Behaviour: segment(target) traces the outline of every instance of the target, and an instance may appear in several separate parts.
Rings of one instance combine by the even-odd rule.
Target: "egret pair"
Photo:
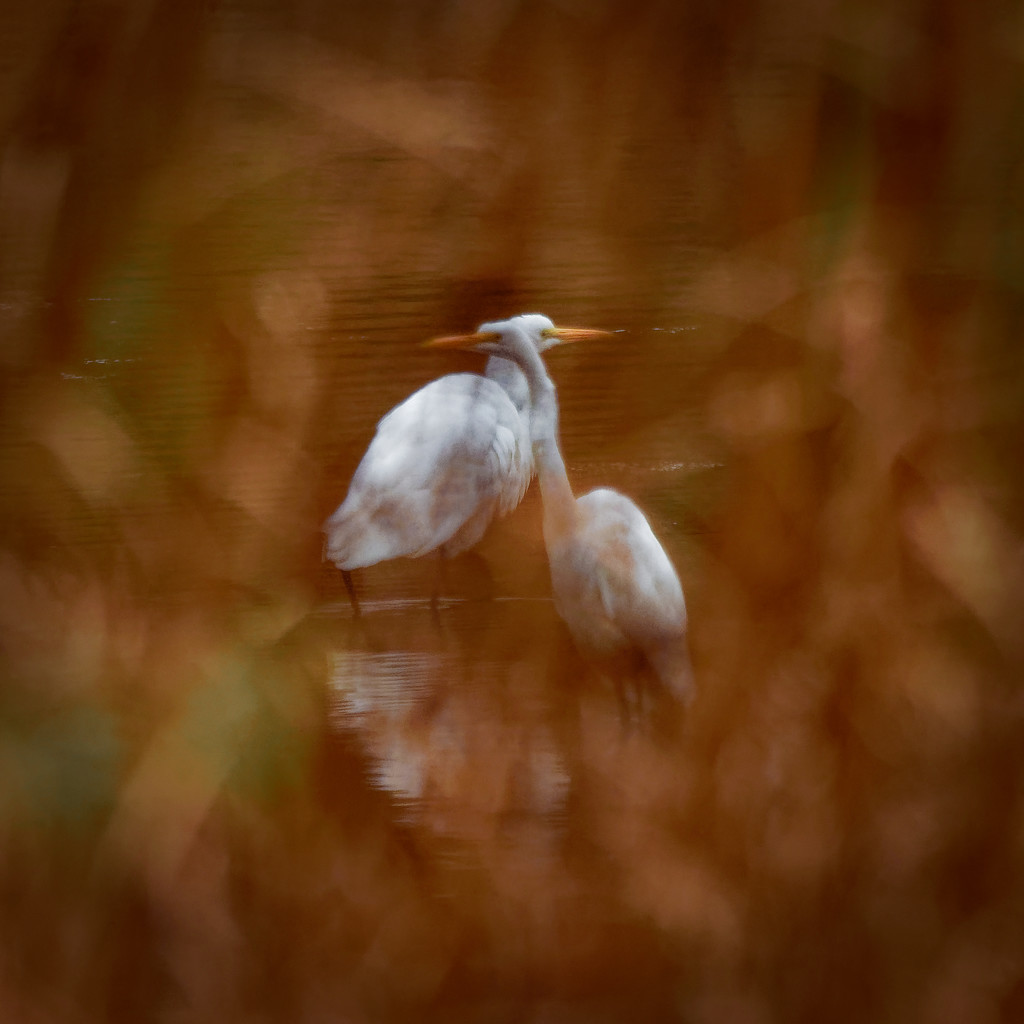
[[[354,475],[346,498],[324,525],[327,555],[344,573],[388,559],[437,551],[445,558],[477,544],[495,515],[508,513],[518,505],[535,473],[539,479],[543,506],[543,530],[555,607],[583,656],[605,664],[631,655],[642,658],[668,694],[687,703],[693,687],[687,640],[687,616],[681,584],[673,566],[642,512],[629,498],[603,487],[575,499],[559,447],[557,393],[540,354],[554,345],[606,336],[606,331],[556,327],[546,315],[528,314],[482,325],[473,333],[441,338],[425,343],[435,348],[472,350],[489,355],[484,374],[452,373],[425,385],[384,417]]]

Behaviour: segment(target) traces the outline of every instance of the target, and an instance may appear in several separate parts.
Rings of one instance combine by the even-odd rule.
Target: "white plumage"
[[[640,652],[665,687],[682,699],[690,698],[690,668],[686,637],[687,615],[682,588],[675,570],[641,510],[629,498],[613,490],[600,487],[576,500],[576,529],[568,536],[556,534],[546,540],[555,606],[580,649],[593,659],[613,659],[631,651]]]
[[[415,557],[437,550],[448,557],[470,548],[480,540],[494,516],[508,513],[520,503],[534,472],[530,435],[530,394],[524,374],[515,364],[497,355],[489,360],[483,376],[469,373],[449,374],[424,386],[384,416],[353,477],[346,498],[324,524],[327,557],[345,572],[402,556]],[[559,339],[542,337],[540,328],[551,323],[544,317],[530,336],[538,348],[557,344]]]

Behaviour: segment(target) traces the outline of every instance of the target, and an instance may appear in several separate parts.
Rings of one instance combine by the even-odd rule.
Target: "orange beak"
[[[467,349],[484,342],[500,340],[498,334],[491,332],[478,332],[474,333],[440,337],[428,340],[422,343],[423,347],[450,349]]]
[[[424,347],[448,349],[469,349],[481,343],[498,341],[500,336],[493,332],[477,332],[466,334],[447,336],[431,339],[422,343]],[[563,327],[553,327],[544,332],[545,336],[557,338],[562,344],[567,344],[607,337],[611,337],[611,332],[595,329]]]
[[[564,327],[556,327],[547,332],[547,334],[558,338],[560,342],[566,344],[598,339],[612,336],[611,332],[595,329]]]

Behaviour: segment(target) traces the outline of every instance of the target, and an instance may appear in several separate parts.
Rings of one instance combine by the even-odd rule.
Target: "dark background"
[[[1024,1018],[1023,490],[1020,484],[1024,17],[1014,4],[628,0],[447,0],[390,2],[42,1],[0,13],[0,678],[0,1014],[4,1021],[396,1021],[991,1022]],[[397,562],[356,574],[367,614],[354,624],[335,571],[321,565],[319,524],[337,503],[380,415],[425,380],[476,361],[417,350],[421,340],[534,309],[564,324],[613,330],[610,341],[550,353],[574,486],[616,485],[641,503],[684,578],[699,689],[685,736],[671,745],[620,724],[611,692],[573,654],[549,601],[536,493],[447,573],[439,627],[428,612],[434,562]]]

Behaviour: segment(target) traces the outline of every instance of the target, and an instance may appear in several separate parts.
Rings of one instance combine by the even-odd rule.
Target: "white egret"
[[[556,390],[539,353],[543,346],[533,341],[539,320],[518,318],[485,324],[474,334],[440,338],[428,343],[438,347],[471,349],[512,359],[527,377],[531,400],[530,429],[543,506],[543,534],[548,557],[555,605],[582,654],[600,662],[621,662],[615,672],[621,700],[625,703],[621,661],[639,656],[669,694],[686,703],[692,697],[693,683],[687,640],[687,613],[679,577],[641,510],[626,496],[605,487],[574,498],[558,442],[558,407]],[[556,328],[549,320],[540,334],[563,341],[584,340],[607,332]]]
[[[326,555],[342,572],[358,612],[348,572],[399,557],[415,557],[436,551],[446,558],[475,546],[496,514],[507,514],[519,504],[535,472],[530,435],[531,397],[526,377],[515,363],[496,352],[488,361],[483,374],[451,373],[424,386],[384,416],[352,479],[347,497],[323,525]],[[560,343],[558,337],[545,333],[552,322],[539,314],[517,317],[526,340],[539,351]]]

